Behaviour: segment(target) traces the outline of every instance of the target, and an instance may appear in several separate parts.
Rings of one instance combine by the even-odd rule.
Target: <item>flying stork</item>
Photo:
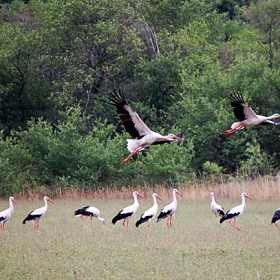
[[[243,202],[239,205],[231,209],[220,219],[220,223],[221,223],[226,220],[229,220],[229,223],[238,230],[240,230],[241,229],[237,226],[236,225],[236,218],[241,215],[244,211],[246,207],[245,200],[245,198],[247,198],[251,200],[251,196],[250,198],[246,193],[243,192],[241,195],[242,201]],[[231,222],[232,218],[234,222],[233,223]]]
[[[91,224],[92,222],[92,218],[95,217],[101,222],[105,225],[105,219],[101,217],[100,218],[100,213],[99,209],[93,206],[88,206],[84,207],[75,211],[74,214],[76,217],[80,217],[86,225],[85,219],[84,221],[84,216],[89,216],[90,218]]]
[[[235,92],[231,94],[230,94],[229,98],[231,101],[231,105],[233,108],[234,114],[238,121],[233,123],[230,130],[226,130],[224,133],[225,135],[229,135],[248,126],[267,125],[280,125],[280,122],[274,122],[270,120],[272,119],[276,119],[280,118],[279,114],[274,114],[268,117],[260,115],[255,114],[255,113],[250,106],[249,108],[244,101],[243,97],[241,93],[242,92]]]
[[[211,198],[212,198],[210,206],[212,211],[215,215],[215,217],[221,216],[222,218],[224,215],[224,208],[220,205],[217,203],[216,202],[214,196],[214,192],[211,192]]]
[[[4,231],[5,224],[11,217],[11,216],[14,212],[14,208],[13,203],[17,204],[16,203],[16,202],[14,198],[15,197],[9,197],[9,208],[0,212],[0,226],[1,224],[0,230]]]
[[[177,194],[181,196],[183,196],[177,189],[173,189],[172,194],[173,192],[173,201],[169,204],[164,207],[161,211],[157,218],[157,222],[158,222],[165,218],[169,218],[167,220],[167,227],[172,227],[172,216],[174,216],[177,208],[178,204],[177,200],[176,195]]]
[[[143,150],[151,145],[167,143],[167,142],[180,141],[183,139],[173,134],[163,136],[156,132],[150,130],[147,125],[143,122],[136,112],[133,111],[131,107],[127,103],[125,97],[122,91],[111,93],[111,97],[108,97],[111,102],[109,103],[115,106],[120,117],[120,119],[126,131],[130,134],[133,139],[127,139],[127,149],[131,152],[129,156],[122,161],[122,164],[125,164],[132,156],[138,152]]]
[[[154,202],[153,206],[144,212],[136,223],[136,227],[140,227],[138,226],[145,222],[148,222],[148,230],[150,227],[150,223],[153,218],[157,215],[158,209],[157,199],[161,200],[162,202],[162,198],[156,193],[153,193],[152,196]]]
[[[123,226],[127,228],[128,228],[129,220],[135,213],[138,209],[139,207],[139,203],[137,197],[144,198],[143,196],[138,193],[138,191],[134,191],[133,193],[134,203],[131,205],[124,208],[112,219],[112,223],[114,224],[119,220],[125,219],[124,220],[122,223]],[[126,226],[125,224],[126,221]]]
[[[45,204],[43,207],[36,209],[29,213],[27,217],[23,220],[23,224],[25,224],[27,220],[28,221],[35,220],[34,227],[35,230],[38,230],[39,228],[39,220],[46,214],[48,206],[48,201],[52,203],[54,203],[55,202],[48,197],[49,196],[44,196],[44,200]]]

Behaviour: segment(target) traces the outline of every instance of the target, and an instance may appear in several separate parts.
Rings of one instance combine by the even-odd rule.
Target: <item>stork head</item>
[[[173,134],[168,134],[167,137],[170,141],[181,141],[182,139],[182,138]]]
[[[244,192],[241,194],[241,197],[244,197],[250,199],[251,200],[253,199]]]
[[[176,194],[177,194],[181,196],[183,196],[182,193],[181,193],[176,189],[175,189],[172,191]]]
[[[162,201],[164,200],[158,195],[159,194],[153,193],[152,197],[153,195],[153,197]]]
[[[48,196],[45,196],[44,199],[46,201],[50,201],[48,202],[54,203],[53,199],[52,201]]]
[[[133,194],[133,196],[138,196],[136,197],[144,198],[141,194],[140,195],[138,191],[134,191]]]

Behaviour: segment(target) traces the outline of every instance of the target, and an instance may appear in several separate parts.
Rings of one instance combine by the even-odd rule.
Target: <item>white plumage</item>
[[[157,218],[157,222],[161,221],[163,219],[168,217],[167,222],[167,227],[172,227],[172,216],[175,215],[175,212],[177,208],[178,204],[177,200],[176,195],[177,194],[181,196],[183,195],[176,189],[173,189],[172,194],[173,192],[173,201],[169,204],[164,207],[161,211],[158,217]]]
[[[46,214],[48,207],[48,201],[52,203],[54,203],[48,196],[44,196],[44,201],[45,205],[43,207],[36,209],[29,213],[27,217],[23,220],[23,224],[27,223],[26,222],[26,221],[35,220],[34,227],[35,230],[39,229],[39,220]]]
[[[157,215],[158,209],[157,199],[161,200],[162,202],[162,199],[158,194],[154,193],[153,192],[152,197],[154,202],[153,206],[144,212],[136,223],[136,227],[137,227],[143,223],[146,222],[148,222],[148,228],[150,228],[150,223],[153,218]]]
[[[243,192],[241,195],[242,201],[243,202],[239,205],[231,209],[220,219],[220,223],[221,223],[226,220],[229,220],[229,223],[237,229],[239,230],[241,229],[237,226],[236,225],[236,218],[241,215],[244,211],[246,207],[245,198],[247,198],[251,200],[251,196],[250,198],[246,193]],[[231,221],[233,220],[234,222],[232,223]]]
[[[215,193],[211,192],[211,198],[212,198],[210,206],[212,211],[215,215],[215,217],[221,216],[222,218],[224,215],[224,208],[215,201],[214,194]]]
[[[1,228],[0,228],[3,232],[4,230],[5,224],[11,217],[11,216],[14,212],[14,208],[13,203],[17,204],[16,203],[15,198],[11,197],[9,199],[9,208],[1,212],[0,213],[0,220]]]
[[[124,208],[112,219],[112,223],[114,224],[119,220],[125,219],[124,220],[122,224],[124,227],[128,227],[129,221],[129,220],[135,213],[138,209],[139,207],[139,203],[137,197],[143,198],[144,197],[137,192],[139,191],[134,191],[133,193],[134,203],[131,205]],[[125,224],[126,221],[126,226]]]
[[[93,206],[88,206],[84,207],[75,211],[74,214],[76,217],[80,217],[83,221],[85,224],[84,216],[89,216],[92,223],[92,218],[95,217],[103,224],[105,224],[105,219],[101,217],[100,216],[100,210],[97,208]]]

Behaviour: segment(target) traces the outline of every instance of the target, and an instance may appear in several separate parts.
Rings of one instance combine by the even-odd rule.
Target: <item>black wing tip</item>
[[[243,96],[241,91],[237,90],[238,91],[232,91],[229,96],[228,98],[229,98],[232,103],[245,103]]]
[[[108,99],[111,101],[109,102],[108,103],[114,106],[119,106],[120,104],[124,105],[122,104],[127,104],[125,96],[122,90],[120,88],[118,91],[116,90],[110,92],[110,96],[108,96]]]

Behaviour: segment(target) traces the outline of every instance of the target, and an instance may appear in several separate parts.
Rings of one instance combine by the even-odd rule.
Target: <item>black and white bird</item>
[[[76,217],[80,217],[86,225],[85,219],[84,221],[84,216],[86,216],[90,217],[91,224],[92,222],[92,218],[95,217],[101,222],[105,225],[105,219],[101,217],[100,216],[100,210],[97,208],[93,206],[88,206],[84,207],[75,211],[74,214]]]
[[[160,213],[157,218],[157,222],[161,221],[163,219],[167,218],[167,227],[172,227],[172,216],[174,216],[177,208],[178,204],[177,200],[176,195],[177,194],[181,196],[183,196],[177,189],[173,189],[172,194],[173,192],[173,201],[162,209],[160,212]]]
[[[111,97],[108,97],[111,102],[109,103],[115,106],[120,117],[120,119],[126,131],[130,134],[133,139],[127,139],[127,149],[131,152],[129,156],[122,161],[122,164],[125,164],[132,156],[138,152],[143,150],[151,145],[162,144],[171,142],[176,141],[180,141],[183,139],[178,136],[171,134],[163,136],[156,132],[150,130],[147,125],[143,122],[136,112],[133,111],[131,107],[127,103],[124,95],[122,91],[118,92],[111,93]]]
[[[224,208],[220,205],[217,203],[216,202],[214,196],[214,192],[211,192],[211,198],[212,198],[210,206],[212,211],[215,215],[215,217],[221,216],[222,218],[224,215]]]
[[[158,195],[159,194],[153,193],[152,196],[154,202],[153,206],[144,212],[136,223],[136,227],[140,227],[138,226],[145,222],[148,222],[148,228],[150,228],[150,223],[153,218],[157,215],[158,209],[157,199],[161,200],[162,202],[162,198]]]
[[[52,203],[54,203],[55,202],[48,197],[49,196],[44,196],[44,200],[45,204],[43,207],[36,209],[29,213],[29,215],[23,220],[23,224],[24,224],[28,221],[35,220],[34,227],[35,230],[38,230],[39,228],[39,220],[46,214],[48,206],[48,201]]]
[[[4,231],[5,224],[11,217],[11,216],[14,212],[14,208],[13,203],[17,204],[16,203],[16,202],[14,198],[15,197],[9,197],[9,208],[0,212],[0,226],[1,224],[0,230]]]
[[[275,212],[272,218],[271,223],[271,224],[275,224],[275,225],[279,230],[280,228],[277,224],[276,222],[280,219],[280,208],[278,208]]]
[[[220,223],[221,223],[226,220],[229,220],[229,223],[234,227],[239,230],[241,229],[237,226],[236,225],[236,218],[241,215],[244,211],[246,207],[245,198],[247,198],[251,200],[251,196],[250,198],[246,193],[243,192],[241,195],[242,201],[243,202],[239,205],[231,209],[220,219]],[[233,219],[233,223],[231,222]]]
[[[133,193],[134,203],[131,205],[124,208],[112,219],[112,223],[114,224],[118,221],[123,219],[122,225],[127,228],[128,228],[130,218],[134,215],[137,210],[138,210],[139,206],[138,198],[136,197],[145,198],[141,195],[140,195],[138,191],[134,191]],[[126,226],[125,224],[126,221]]]
[[[280,118],[280,114],[274,114],[268,117],[260,115],[255,114],[255,113],[250,106],[249,108],[244,101],[242,94],[239,92],[235,92],[230,95],[229,98],[231,101],[231,105],[233,108],[234,114],[238,121],[233,123],[230,130],[226,130],[224,133],[225,135],[229,135],[248,126],[267,125],[280,125],[280,122],[274,122],[270,120],[272,119],[276,119]]]

